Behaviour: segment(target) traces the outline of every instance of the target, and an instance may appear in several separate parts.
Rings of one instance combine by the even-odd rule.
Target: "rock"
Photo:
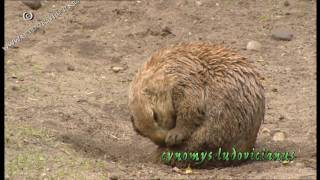
[[[22,1],[23,3],[24,4],[29,7],[29,8],[33,10],[37,10],[42,6],[40,0],[26,0]]]
[[[290,5],[290,4],[287,0],[284,2],[284,6],[286,6],[286,7]]]
[[[291,41],[293,37],[293,32],[292,34],[289,30],[285,29],[274,29],[272,32],[272,38],[276,40],[289,41]]]
[[[247,50],[259,51],[261,48],[262,47],[260,43],[256,41],[249,41],[246,47]]]
[[[119,73],[117,72],[121,71],[125,69],[123,67],[119,67],[115,66],[116,67],[112,67],[112,71],[116,73]]]
[[[273,137],[273,141],[284,141],[285,139],[285,134],[282,132],[278,132],[274,133]]]

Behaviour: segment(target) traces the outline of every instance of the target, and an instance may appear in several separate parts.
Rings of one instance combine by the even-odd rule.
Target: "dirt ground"
[[[138,1],[112,0],[89,1],[81,0],[79,4],[68,10],[59,17],[32,33],[5,53],[5,173],[7,179],[103,179],[107,178],[116,179],[236,179],[316,179],[316,174],[316,1],[304,0],[289,0],[287,5],[284,0],[197,0],[179,0],[175,1],[163,0]],[[173,171],[172,167],[161,164],[149,163],[148,158],[157,147],[148,140],[139,136],[134,132],[128,115],[127,102],[127,92],[128,86],[138,68],[155,50],[177,42],[203,40],[223,44],[248,57],[258,68],[265,78],[266,97],[267,103],[266,116],[257,140],[257,148],[265,147],[271,150],[288,151],[295,151],[297,158],[289,163],[274,161],[257,161],[244,164],[240,166],[215,169],[193,169],[191,174]],[[71,3],[71,1],[45,1],[39,10],[31,10],[19,1],[5,0],[5,43],[9,42],[47,16],[51,12]],[[292,41],[278,41],[271,38],[271,31],[276,28],[286,28],[294,34]],[[263,48],[259,51],[246,51],[246,44],[251,40],[259,41]],[[273,135],[278,132],[285,134],[285,139],[277,142],[273,141]],[[34,13],[34,19],[29,21],[22,18],[23,11]],[[118,72],[113,71],[112,67],[120,67]]]

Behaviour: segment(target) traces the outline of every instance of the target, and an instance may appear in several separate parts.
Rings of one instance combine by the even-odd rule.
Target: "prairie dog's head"
[[[131,119],[134,128],[137,133],[141,135],[149,138],[155,143],[160,146],[165,146],[165,139],[167,134],[170,129],[174,128],[176,119],[172,101],[172,96],[171,91],[167,90],[168,85],[164,90],[164,84],[166,84],[164,77],[162,76],[157,77],[156,74],[148,77],[144,77],[140,74],[138,74],[136,80],[132,82],[129,92],[129,108],[131,115]]]

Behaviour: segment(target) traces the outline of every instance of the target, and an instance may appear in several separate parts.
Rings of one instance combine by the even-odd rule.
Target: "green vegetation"
[[[24,124],[20,122],[18,123],[11,123],[6,122],[5,131],[5,152],[6,156],[5,163],[5,175],[10,178],[43,179],[85,179],[106,179],[108,173],[106,168],[107,162],[100,160],[88,158],[85,158],[68,145],[61,142],[56,139],[53,133],[43,128],[35,128],[29,125]]]

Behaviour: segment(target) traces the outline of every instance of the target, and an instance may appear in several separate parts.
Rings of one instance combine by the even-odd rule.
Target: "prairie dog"
[[[153,142],[162,147],[193,151],[208,150],[212,150],[219,147],[229,150],[234,146],[239,150],[249,150],[254,146],[259,129],[265,113],[265,104],[264,89],[260,80],[260,76],[252,64],[248,62],[246,58],[236,53],[221,46],[207,42],[192,42],[188,43],[182,43],[166,48],[160,50],[152,55],[151,57],[138,72],[131,84],[129,90],[129,108],[134,129],[141,135],[151,139]]]

